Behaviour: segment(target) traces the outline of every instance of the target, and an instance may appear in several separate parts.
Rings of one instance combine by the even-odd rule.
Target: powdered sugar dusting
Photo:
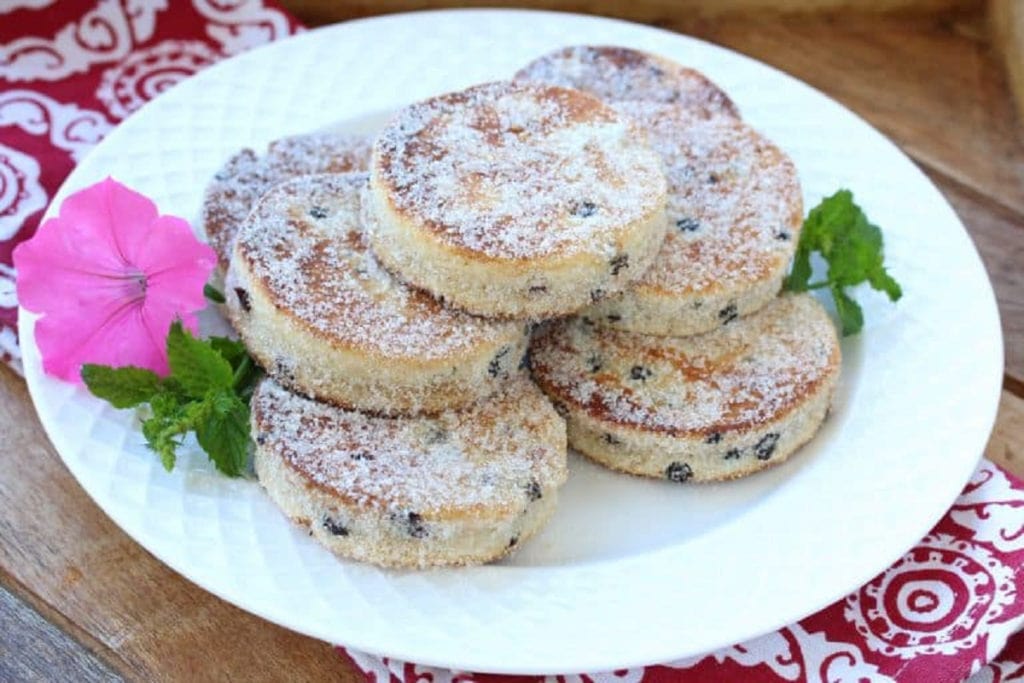
[[[484,342],[503,340],[522,334],[521,324],[483,319],[445,307],[425,293],[407,288],[381,267],[369,249],[362,221],[361,196],[368,183],[366,173],[306,175],[279,184],[261,199],[238,237],[237,256],[245,259],[255,278],[263,283],[277,306],[334,344],[359,348],[391,358],[431,359],[448,356]]]
[[[492,83],[445,95],[403,109],[376,141],[372,171],[375,187],[383,188],[394,208],[416,226],[436,233],[450,244],[497,259],[521,259],[589,251],[614,256],[616,238],[627,223],[647,219],[660,208],[665,185],[658,160],[632,125],[594,98],[575,91],[539,85]]]
[[[552,324],[538,334],[531,349],[533,373],[547,394],[578,407],[597,419],[675,434],[723,431],[771,421],[803,399],[832,372],[838,372],[839,350],[835,329],[821,305],[809,294],[781,296],[760,311],[708,334],[679,338],[649,336],[599,327],[580,317]]]
[[[647,132],[653,147],[662,158],[669,185],[667,209],[670,228],[656,261],[639,282],[639,286],[686,294],[706,292],[722,288],[736,289],[777,276],[788,264],[794,252],[802,220],[802,199],[796,171],[789,157],[742,121],[725,116],[701,117],[674,105],[633,102],[614,105],[617,111],[636,120]]]
[[[252,149],[244,149],[235,154],[215,175],[205,191],[203,210],[203,224],[210,243],[217,253],[222,265],[226,266],[230,259],[233,243],[242,223],[259,198],[278,183],[289,178],[305,174],[367,170],[371,148],[370,140],[362,136],[328,133],[315,133],[282,138],[271,143],[267,155],[261,159]]]
[[[383,418],[345,410],[291,393],[269,379],[262,382],[252,400],[256,436],[262,447],[277,453],[305,478],[358,506],[416,512],[427,518],[525,509],[532,496],[561,484],[566,478],[564,425],[541,394],[525,377],[519,376],[493,398],[462,412],[449,411],[433,418]]]
[[[582,90],[608,102],[645,101],[676,104],[692,112],[705,115],[722,114],[739,118],[739,114],[733,102],[721,89],[701,73],[658,56],[623,47],[597,46],[574,46],[555,51],[532,62],[516,74],[516,80],[540,82]]]

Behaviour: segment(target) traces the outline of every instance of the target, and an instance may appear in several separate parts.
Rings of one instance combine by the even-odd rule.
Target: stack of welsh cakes
[[[782,152],[741,121],[729,97],[699,73],[634,49],[579,47],[543,56],[507,82],[488,83],[414,104],[399,112],[373,141],[330,133],[280,139],[261,157],[246,149],[228,161],[207,189],[204,220],[225,276],[228,317],[267,376],[251,399],[256,470],[262,484],[281,509],[337,555],[389,566],[480,564],[504,556],[537,532],[554,511],[559,487],[567,480],[566,445],[615,470],[676,481],[730,479],[781,461],[811,437],[825,416],[840,365],[834,327],[813,297],[777,295],[799,234],[803,207],[794,167]]]

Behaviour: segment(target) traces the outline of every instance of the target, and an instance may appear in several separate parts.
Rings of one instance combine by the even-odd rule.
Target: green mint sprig
[[[163,378],[149,370],[136,367],[113,368],[108,366],[87,364],[82,367],[81,376],[90,391],[118,408],[129,408],[149,404],[150,414],[142,423],[142,431],[149,447],[158,454],[165,469],[171,471],[176,461],[176,453],[187,433],[194,432],[198,442],[220,472],[233,477],[239,476],[246,469],[250,437],[249,401],[261,373],[240,342],[222,337],[197,339],[177,321],[171,325],[166,344],[171,374]]]
[[[869,222],[864,212],[853,200],[852,192],[844,189],[825,199],[810,211],[804,222],[792,269],[784,285],[786,290],[798,292],[827,287],[833,298],[841,323],[843,337],[861,332],[864,321],[862,308],[845,290],[867,281],[873,289],[885,292],[891,301],[896,302],[902,295],[902,289],[895,279],[889,275],[884,266],[883,239],[881,229]],[[810,282],[812,275],[810,256],[813,251],[818,251],[829,265],[825,280]]]

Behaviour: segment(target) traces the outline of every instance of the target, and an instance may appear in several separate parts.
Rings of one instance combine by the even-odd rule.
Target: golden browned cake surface
[[[708,331],[759,309],[777,295],[793,254],[802,223],[802,195],[795,166],[785,153],[742,121],[726,116],[697,116],[678,106],[641,102],[616,104],[616,109],[644,127],[655,150],[662,157],[669,185],[667,208],[670,229],[652,266],[621,298],[605,300],[585,313],[599,323],[648,334],[680,336]]]
[[[723,114],[739,118],[739,111],[725,92],[700,72],[683,66],[663,57],[626,47],[585,45],[567,47],[542,56],[516,73],[515,80],[541,82],[581,90],[608,102],[645,101],[676,104],[696,114],[710,115]]]
[[[221,268],[225,270],[230,259],[234,239],[247,215],[260,197],[279,182],[300,175],[318,173],[336,173],[367,170],[372,142],[364,136],[348,135],[336,133],[315,133],[286,137],[272,142],[266,155],[260,158],[252,149],[244,149],[233,155],[215,175],[206,188],[203,205],[203,223],[209,242],[218,255]]]
[[[840,369],[840,351],[834,326],[821,305],[810,294],[780,296],[757,313],[710,333],[682,338],[648,336],[598,326],[581,316],[542,326],[531,345],[531,365],[536,382],[568,418],[570,446],[615,469],[642,475],[680,479],[711,480],[740,476],[784,459],[812,436],[826,413]]]
[[[635,125],[595,98],[580,92],[552,86],[499,82],[439,96],[403,109],[377,138],[371,169],[373,245],[382,261],[412,283],[475,313],[520,317],[541,317],[575,310],[591,299],[618,290],[645,270],[664,234],[665,183],[658,160]]]
[[[349,411],[297,395],[269,380],[262,382],[252,400],[252,428],[256,444],[256,469],[262,485],[290,518],[307,527],[317,540],[341,556],[388,566],[422,566],[483,563],[503,556],[535,533],[553,511],[558,489],[567,478],[565,425],[544,397],[521,372],[494,397],[460,412],[450,411],[428,418],[385,418]]]
[[[227,307],[230,318],[249,349],[272,376],[297,391],[349,407],[386,413],[413,414],[464,405],[496,391],[517,367],[525,350],[526,332],[524,324],[483,319],[445,306],[425,292],[408,288],[380,266],[370,249],[362,221],[361,197],[367,186],[366,173],[307,175],[278,184],[261,199],[240,232],[226,282]]]

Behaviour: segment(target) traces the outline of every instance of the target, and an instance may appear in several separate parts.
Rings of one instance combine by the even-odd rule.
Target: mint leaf
[[[249,357],[243,342],[236,340],[225,337],[215,336],[207,338],[206,342],[226,360],[230,364],[233,372],[244,359]]]
[[[854,202],[853,195],[849,190],[839,190],[810,211],[804,223],[791,271],[785,282],[785,289],[796,292],[827,287],[833,297],[844,335],[856,334],[863,328],[863,312],[859,304],[847,293],[845,289],[867,282],[876,290],[885,292],[892,302],[902,297],[901,287],[884,267],[884,247],[881,229],[870,222],[861,208]],[[811,283],[812,270],[810,259],[812,252],[819,252],[828,265],[826,280]]]
[[[249,399],[263,372],[251,359],[241,342],[221,337],[214,337],[207,340],[196,339],[177,320],[171,327],[166,341],[171,374],[162,379],[150,371],[139,368],[113,368],[95,365],[83,366],[82,377],[93,393],[120,408],[149,404],[149,412],[143,417],[142,431],[148,446],[159,456],[164,468],[169,471],[175,466],[178,449],[189,432],[194,432],[198,442],[219,471],[232,477],[244,474],[248,460],[249,442]]]
[[[787,290],[796,292],[807,291],[810,278],[812,274],[812,268],[810,262],[810,253],[806,250],[798,248],[794,258],[792,269],[790,275],[786,278],[785,287]]]
[[[225,391],[210,398],[211,408],[203,419],[196,424],[195,432],[200,445],[207,453],[218,470],[229,476],[239,476],[243,471],[248,460],[249,439],[250,435],[249,410],[246,404],[233,393]]]
[[[225,304],[225,298],[222,292],[208,283],[204,285],[203,292],[205,297],[212,302],[219,304]]]
[[[197,422],[204,417],[209,408],[205,401],[197,401],[182,403],[169,394],[160,394],[150,404],[154,414],[142,423],[142,430],[149,447],[160,455],[162,464],[168,472],[172,469],[176,460],[176,450],[181,444],[184,435],[193,430]]]
[[[839,286],[834,286],[830,289],[834,299],[837,312],[840,318],[843,336],[847,336],[859,333],[862,329],[864,320],[862,310],[859,304],[845,293]]]
[[[81,370],[81,378],[91,393],[98,397],[107,401],[117,408],[129,408],[147,402],[160,391],[161,381],[158,375],[147,369],[130,366],[115,368],[101,365],[85,364]]]
[[[201,400],[209,390],[231,387],[233,379],[232,366],[209,343],[195,338],[179,321],[174,321],[167,338],[167,352],[172,376],[190,396]]]
[[[880,266],[869,274],[868,278],[872,287],[876,290],[885,292],[891,301],[898,301],[902,296],[902,288],[888,273],[883,267]]]

